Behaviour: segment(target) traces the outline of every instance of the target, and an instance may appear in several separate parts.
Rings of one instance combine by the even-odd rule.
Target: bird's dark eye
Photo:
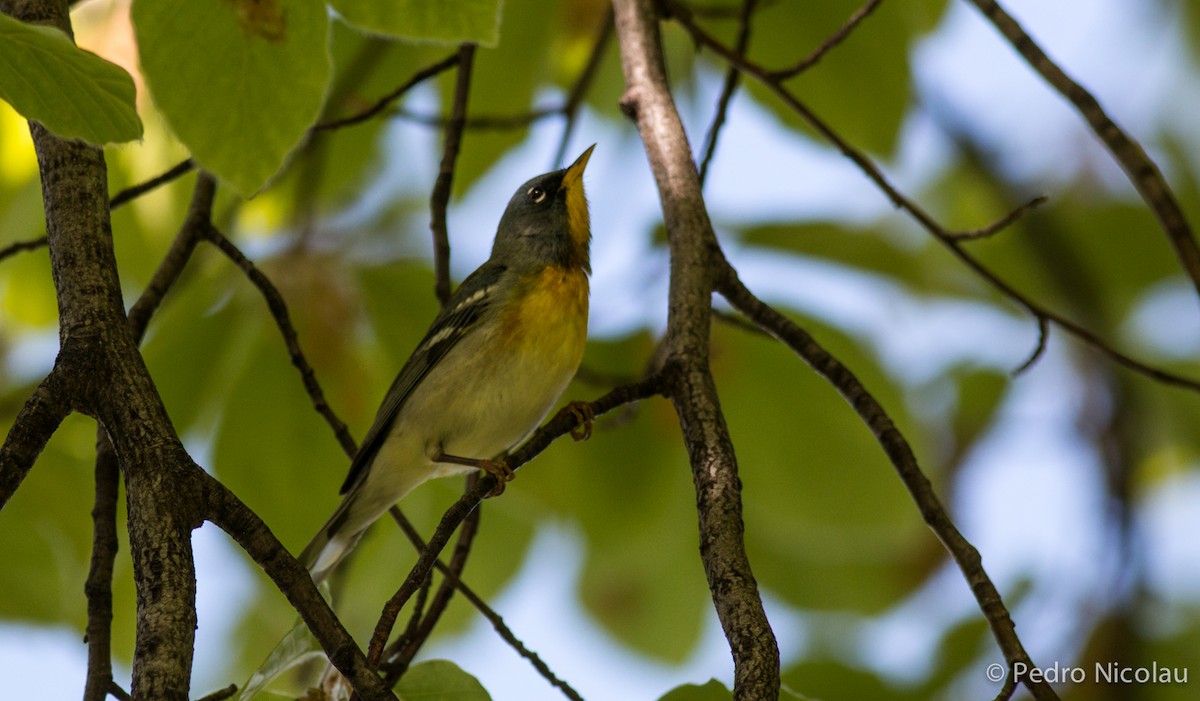
[[[546,199],[547,193],[545,190],[539,187],[533,187],[527,192],[530,201],[538,205]]]

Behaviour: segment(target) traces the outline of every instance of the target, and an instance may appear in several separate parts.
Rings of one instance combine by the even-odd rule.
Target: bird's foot
[[[570,413],[576,420],[576,425],[571,428],[570,433],[571,437],[577,442],[586,440],[590,438],[595,414],[590,404],[586,402],[572,401],[560,411]]]
[[[496,479],[496,487],[487,495],[487,499],[501,495],[504,491],[507,483],[515,478],[515,473],[508,465],[504,459],[494,460],[487,459],[478,461],[478,467],[486,473],[493,475]]]

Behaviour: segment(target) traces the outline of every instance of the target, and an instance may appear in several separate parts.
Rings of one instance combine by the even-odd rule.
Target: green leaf
[[[131,77],[124,69],[76,46],[65,34],[54,28],[30,25],[0,13],[0,96],[25,117],[39,122],[58,135],[70,138],[79,138],[98,145],[139,139],[142,134],[142,125],[135,108],[135,87]]]
[[[731,701],[732,693],[721,683],[715,679],[711,679],[703,685],[691,684],[684,684],[674,688],[659,698],[659,701]]]
[[[499,40],[500,0],[441,0],[435,3],[424,0],[332,0],[330,4],[346,22],[364,30],[395,37],[429,42],[451,44],[470,42],[489,47],[495,46]]]
[[[786,348],[720,323],[713,326],[713,371],[737,453],[746,515],[746,546],[759,583],[795,606],[871,613],[887,609],[921,583],[936,563],[937,541],[929,536],[919,515],[881,448],[858,416],[836,391]],[[798,322],[853,372],[886,409],[920,456],[926,455],[920,426],[906,414],[903,396],[889,376],[856,343],[807,319]]]
[[[223,0],[211,3],[170,3],[136,0],[132,11],[144,73],[157,105],[176,135],[187,145],[198,162],[248,196],[259,190],[278,170],[318,116],[323,103],[331,69],[328,45],[328,15],[324,4],[316,0]]]
[[[946,0],[924,0],[901,4],[884,3],[841,44],[826,54],[817,65],[788,82],[788,88],[852,143],[873,153],[889,154],[895,148],[903,119],[911,102],[908,52],[914,41],[932,27],[945,8]],[[862,3],[843,0],[814,0],[802,3],[764,3],[755,15],[749,50],[751,59],[774,70],[797,64],[835,33]],[[802,122],[790,109],[756,81],[747,81],[746,88],[754,98],[777,114],[786,123],[797,127]],[[729,21],[711,24],[728,46],[732,44],[738,23]],[[863,88],[865,76],[870,76],[870,88]]]
[[[416,665],[408,670],[397,685],[396,690],[400,698],[406,701],[490,701],[491,697],[478,680],[448,660],[431,660]]]
[[[324,658],[324,654],[319,644],[303,621],[298,620],[295,626],[289,631],[241,689],[236,701],[248,701],[255,698],[275,679],[288,670],[311,659]]]

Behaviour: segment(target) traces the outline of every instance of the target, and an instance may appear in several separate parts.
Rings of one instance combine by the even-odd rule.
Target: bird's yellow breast
[[[587,331],[588,305],[588,279],[582,269],[550,265],[523,282],[517,292],[520,301],[510,305],[501,318],[501,336],[512,338],[512,343],[526,353],[543,358],[548,367],[560,368],[569,366],[572,373],[582,359]]]

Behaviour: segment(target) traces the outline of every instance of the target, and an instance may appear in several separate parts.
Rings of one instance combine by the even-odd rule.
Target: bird
[[[531,435],[559,399],[581,363],[587,334],[591,231],[583,175],[595,143],[567,167],[532,178],[516,189],[499,221],[490,257],[463,281],[443,307],[394,380],[353,460],[341,489],[342,501],[298,557],[318,584],[334,570],[375,520],[424,481],[480,469],[498,476],[497,494],[514,475],[501,458]]]

